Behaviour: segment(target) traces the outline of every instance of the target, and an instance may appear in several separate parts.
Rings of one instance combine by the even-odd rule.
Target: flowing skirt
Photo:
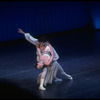
[[[54,61],[51,65],[47,66],[47,71],[44,82],[44,86],[48,85],[47,84],[47,83],[52,84],[53,79],[56,75],[58,70],[58,62],[56,61]],[[37,81],[38,84],[40,84],[41,74],[41,72],[38,76]]]

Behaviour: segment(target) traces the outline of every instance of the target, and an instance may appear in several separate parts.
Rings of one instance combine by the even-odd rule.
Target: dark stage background
[[[0,41],[4,41],[13,40],[21,38],[23,38],[23,36],[17,33],[17,28],[21,28],[26,32],[28,32],[34,35],[35,36],[43,34],[51,34],[55,32],[59,32],[64,31],[71,29],[81,28],[86,27],[90,24],[89,18],[90,16],[90,4],[89,2],[69,1],[28,1],[11,1],[7,2],[0,2]],[[94,14],[94,12],[91,12],[93,15],[91,15],[93,18]],[[92,8],[91,10],[93,10]],[[99,13],[98,11],[97,13]]]

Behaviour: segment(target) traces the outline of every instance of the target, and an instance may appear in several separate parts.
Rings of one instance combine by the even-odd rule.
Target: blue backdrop
[[[22,28],[25,32],[29,32],[30,33],[33,35],[47,34],[51,34],[53,32],[66,31],[66,30],[78,28],[87,26],[89,24],[88,11],[89,11],[88,8],[89,7],[87,3],[88,2],[82,2],[76,1],[78,2],[71,1],[73,2],[65,1],[36,1],[20,1],[22,2],[14,1],[9,2],[5,1],[7,2],[0,2],[0,41],[14,40],[15,39],[23,38],[23,35],[17,33],[17,28]]]
[[[90,2],[89,5],[90,11],[90,15],[92,20],[90,21],[92,21],[92,25],[94,29],[100,29],[100,1],[95,1],[97,2]]]

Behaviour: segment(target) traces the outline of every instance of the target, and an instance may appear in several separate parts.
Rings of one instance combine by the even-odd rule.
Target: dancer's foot
[[[56,78],[54,81],[56,82],[61,81],[63,80],[59,78]]]
[[[73,80],[72,76],[68,75],[66,77],[68,78],[66,79]]]
[[[39,90],[45,90],[47,89],[43,87],[39,87]]]

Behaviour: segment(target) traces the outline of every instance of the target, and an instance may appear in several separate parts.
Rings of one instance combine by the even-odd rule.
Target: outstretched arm
[[[18,28],[18,33],[24,34],[26,40],[35,45],[38,43],[38,39],[37,39],[33,37],[28,33],[25,33],[22,29]]]

